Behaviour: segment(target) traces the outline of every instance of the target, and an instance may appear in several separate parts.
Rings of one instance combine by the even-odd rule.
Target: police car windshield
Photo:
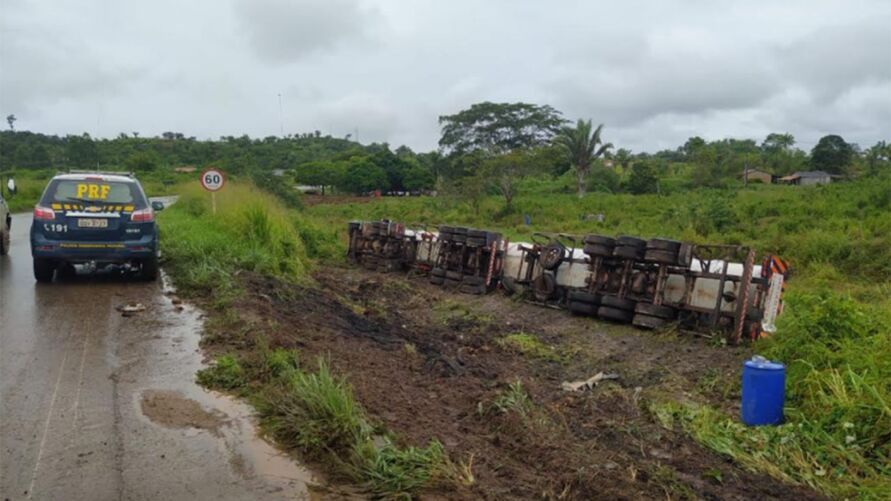
[[[42,204],[63,203],[75,202],[85,204],[111,204],[132,205],[138,209],[146,206],[144,196],[136,183],[98,180],[69,180],[58,179],[51,181],[42,200]]]

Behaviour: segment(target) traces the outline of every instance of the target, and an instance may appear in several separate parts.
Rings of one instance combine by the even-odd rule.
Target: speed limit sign
[[[203,171],[201,175],[200,180],[202,187],[208,191],[215,192],[223,188],[225,181],[225,176],[221,171],[214,168],[210,168]]]

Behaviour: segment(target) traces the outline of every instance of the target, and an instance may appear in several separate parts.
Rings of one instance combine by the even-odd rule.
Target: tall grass
[[[212,213],[210,195],[195,184],[181,185],[179,201],[160,215],[162,252],[165,266],[180,288],[192,293],[221,296],[231,293],[236,285],[233,278],[238,271],[247,270],[289,281],[298,281],[305,278],[312,264],[306,241],[314,253],[335,241],[333,235],[325,236],[309,222],[300,222],[300,215],[286,208],[274,197],[249,184],[231,183],[216,195],[217,213]]]
[[[572,194],[526,190],[514,199],[515,211],[503,214],[503,200],[495,195],[484,198],[476,209],[473,202],[457,197],[386,198],[368,203],[312,206],[306,209],[307,214],[327,223],[344,225],[350,219],[389,218],[406,222],[453,223],[500,230],[513,239],[527,237],[535,231],[640,235],[646,237],[660,236],[694,241],[751,245],[760,251],[777,253],[790,260],[800,271],[809,273],[829,263],[850,279],[888,281],[891,274],[891,176],[823,186],[806,187],[763,185],[741,190],[722,190],[706,189],[661,195],[640,195],[593,193],[580,200]],[[597,222],[593,216],[599,214],[606,216],[603,222]],[[526,215],[532,220],[530,226],[523,223]]]
[[[289,448],[296,449],[309,458],[330,463],[340,473],[366,486],[371,493],[377,497],[396,499],[412,499],[419,489],[444,483],[457,482],[463,477],[456,466],[450,461],[442,445],[435,441],[424,447],[400,447],[382,431],[371,424],[363,408],[356,400],[348,383],[332,374],[327,362],[319,358],[317,371],[309,372],[295,369],[284,373],[259,392],[261,415],[265,426],[281,444]]]
[[[891,362],[891,320],[886,310],[857,303],[849,297],[827,291],[813,293],[791,293],[787,299],[787,311],[780,319],[779,334],[756,345],[757,350],[772,359],[785,361],[787,365],[787,383],[786,424],[775,427],[748,428],[739,423],[735,417],[703,405],[662,402],[653,406],[654,414],[668,426],[677,421],[695,438],[707,446],[751,468],[763,471],[783,480],[809,485],[838,498],[891,499]]]

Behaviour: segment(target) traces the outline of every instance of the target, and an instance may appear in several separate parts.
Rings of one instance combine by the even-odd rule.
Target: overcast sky
[[[357,131],[362,142],[382,141],[426,151],[435,147],[439,136],[438,115],[454,113],[478,101],[521,101],[553,105],[569,119],[586,118],[605,124],[604,139],[636,151],[678,147],[690,136],[763,138],[769,131],[791,132],[806,150],[822,135],[835,133],[864,147],[891,138],[891,0],[858,1],[687,1],[395,0],[92,0],[48,1],[0,0],[0,115],[16,114],[18,129],[60,134],[87,132],[108,137],[135,130],[146,136],[172,130],[205,139],[226,135],[278,135],[317,130],[339,137]]]

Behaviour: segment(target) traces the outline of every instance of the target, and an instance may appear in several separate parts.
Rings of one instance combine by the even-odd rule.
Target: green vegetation
[[[363,485],[376,497],[409,499],[419,489],[440,484],[471,481],[466,469],[452,463],[440,443],[432,442],[425,447],[401,447],[382,430],[372,424],[345,380],[333,376],[325,360],[320,360],[317,371],[303,370],[296,350],[268,349],[264,340],[255,336],[242,336],[246,350],[239,355],[223,355],[196,376],[199,383],[209,388],[237,392],[250,398],[260,411],[263,426],[283,445],[315,460],[327,463],[337,472]],[[212,214],[208,195],[195,184],[179,186],[180,200],[161,214],[165,263],[183,294],[212,298],[216,306],[228,306],[235,295],[240,293],[238,274],[246,271],[292,283],[309,282],[307,274],[315,259],[343,253],[337,238],[341,228],[323,230],[300,213],[289,209],[281,199],[242,182],[233,182],[217,195],[217,215]],[[208,329],[227,329],[231,310],[218,308],[221,322],[210,321]]]
[[[214,389],[231,391],[240,388],[246,384],[245,373],[244,369],[236,358],[230,355],[223,355],[216,360],[214,364],[207,368],[200,370],[196,376],[196,381],[203,386]]]
[[[886,355],[891,352],[891,316],[887,309],[857,303],[847,296],[826,291],[808,293],[792,291],[787,298],[787,312],[780,318],[779,335],[756,344],[756,350],[769,358],[787,362],[787,387],[786,424],[775,427],[746,428],[735,418],[701,403],[660,402],[652,406],[653,413],[668,428],[677,422],[698,441],[748,467],[787,481],[806,484],[839,498],[882,499],[891,496],[891,368]]]
[[[562,183],[533,180],[524,183],[514,202],[515,213],[503,214],[499,200],[491,196],[472,201],[459,197],[413,198],[387,198],[372,204],[317,205],[306,210],[306,214],[331,225],[344,225],[351,219],[388,218],[405,221],[447,222],[503,231],[511,239],[525,238],[537,231],[641,235],[679,238],[691,241],[751,245],[762,252],[773,252],[791,260],[800,277],[837,277],[842,285],[858,280],[885,281],[891,274],[891,218],[887,217],[891,204],[891,176],[818,187],[753,186],[745,190],[722,190],[708,189],[664,195],[594,195],[579,199],[564,192]],[[598,222],[592,218],[596,214],[605,214],[604,222]],[[524,225],[523,215],[530,216],[531,225]]]
[[[451,462],[441,444],[434,441],[425,447],[400,447],[382,430],[372,424],[361,405],[357,402],[348,383],[332,374],[327,362],[320,358],[316,372],[302,371],[296,352],[279,348],[274,350],[261,349],[250,354],[254,359],[242,362],[232,355],[223,355],[210,367],[198,372],[197,381],[206,387],[222,390],[241,390],[250,397],[260,411],[262,425],[283,446],[296,450],[308,458],[327,463],[338,473],[365,486],[376,497],[395,499],[411,499],[419,489],[443,484],[468,483],[472,481],[465,470]]]
[[[511,412],[515,412],[523,416],[529,415],[534,406],[533,402],[524,388],[520,379],[514,382],[509,384],[508,389],[500,393],[492,402],[492,408],[500,413],[505,414]]]
[[[289,281],[303,280],[312,265],[312,258],[337,248],[338,231],[331,229],[324,230],[310,221],[306,221],[300,214],[287,209],[278,199],[248,184],[233,182],[217,195],[217,215],[212,214],[210,196],[195,183],[179,187],[180,201],[160,214],[162,233],[162,250],[165,266],[177,279],[177,285],[186,292],[214,297],[223,303],[237,293],[236,272],[249,271]]]
[[[563,360],[563,355],[557,351],[554,347],[546,345],[535,336],[524,332],[518,332],[499,338],[497,342],[501,346],[519,353],[526,356],[554,362],[559,362]]]

